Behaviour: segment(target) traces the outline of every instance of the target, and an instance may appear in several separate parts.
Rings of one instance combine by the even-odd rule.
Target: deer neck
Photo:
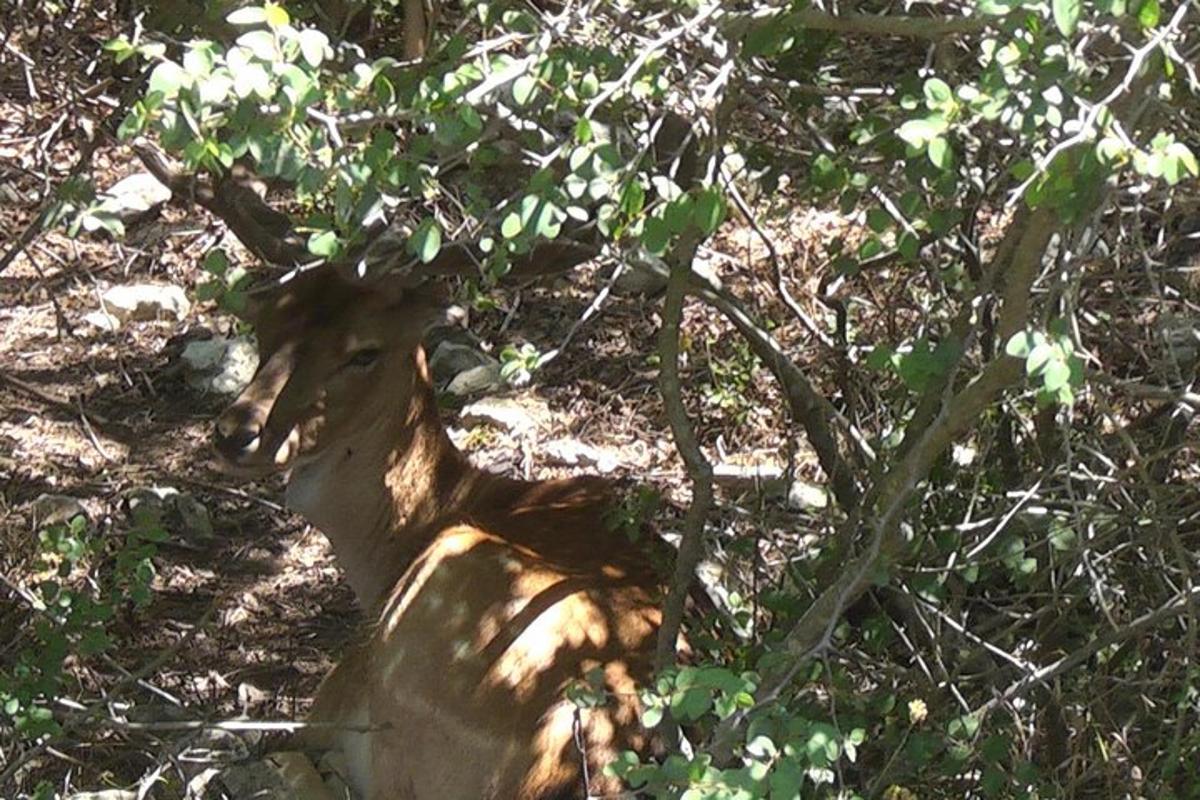
[[[362,608],[369,613],[380,606],[395,583],[461,503],[474,479],[474,471],[449,439],[441,423],[422,354],[418,352],[410,391],[397,390],[398,404],[375,415],[371,423],[294,469],[288,480],[286,503],[325,534]]]

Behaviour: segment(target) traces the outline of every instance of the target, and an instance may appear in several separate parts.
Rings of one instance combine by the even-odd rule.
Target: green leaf
[[[117,131],[119,141],[126,141],[135,137],[141,133],[144,126],[145,120],[144,116],[135,110],[126,115],[120,124]]]
[[[908,144],[919,149],[925,147],[929,141],[943,133],[947,127],[946,121],[941,116],[910,120],[902,125],[897,131],[897,135]]]
[[[263,99],[270,99],[274,92],[270,77],[264,68],[258,64],[248,64],[234,73],[234,79],[233,88],[238,97],[245,98],[254,93]]]
[[[709,690],[702,688],[688,688],[673,695],[671,699],[671,707],[672,715],[679,721],[692,721],[697,720],[701,717],[712,707],[712,697]]]
[[[582,144],[586,144],[592,141],[593,137],[593,132],[591,122],[586,118],[581,117],[577,122],[575,126],[574,133],[576,141]]]
[[[1032,376],[1038,375],[1057,354],[1057,348],[1053,345],[1045,341],[1036,345],[1029,353],[1027,357],[1025,366],[1027,375]]]
[[[309,251],[318,256],[326,258],[332,258],[340,250],[340,243],[336,232],[332,231],[324,231],[311,235],[307,243]]]
[[[268,30],[256,30],[244,34],[237,39],[238,45],[247,49],[256,57],[265,61],[274,61],[278,55],[275,36]]]
[[[124,35],[122,35],[108,40],[104,43],[103,48],[106,52],[121,53],[133,50],[133,46]]]
[[[641,213],[645,200],[645,190],[640,181],[636,177],[628,182],[625,186],[621,196],[620,207],[622,213],[629,217],[633,217]]]
[[[565,212],[555,204],[542,199],[539,205],[534,229],[537,234],[548,239],[554,239],[561,231],[561,224],[565,216]]]
[[[1143,0],[1137,12],[1137,18],[1140,25],[1144,28],[1151,28],[1155,27],[1159,24],[1161,17],[1161,9],[1159,0]]]
[[[641,238],[642,244],[652,255],[662,255],[668,248],[671,232],[665,221],[658,217],[652,216],[646,219]]]
[[[668,204],[664,210],[664,221],[672,234],[678,234],[686,230],[693,213],[693,201],[691,196],[685,194]]]
[[[182,67],[170,61],[164,61],[154,68],[150,76],[147,89],[150,93],[159,92],[166,98],[172,98],[176,96],[181,88],[189,82],[189,77]]]
[[[656,727],[662,721],[664,714],[664,708],[661,706],[651,706],[646,708],[642,715],[642,723],[643,727],[648,729]]]
[[[207,253],[202,264],[203,270],[217,276],[223,276],[229,267],[229,260],[227,254],[221,248],[214,248]]]
[[[514,238],[520,234],[523,228],[523,223],[520,214],[514,210],[508,214],[501,223],[501,233],[504,238],[509,239]]]
[[[1012,336],[1006,344],[1005,351],[1007,355],[1019,358],[1026,358],[1034,348],[1046,340],[1043,333],[1031,331],[1020,331]]]
[[[212,71],[214,64],[213,52],[207,44],[193,44],[183,56],[183,69],[194,78],[202,78],[206,76]]]
[[[723,199],[717,190],[709,187],[698,194],[693,204],[693,220],[696,225],[705,236],[711,235],[720,225],[723,221],[725,216],[725,207]]]
[[[866,260],[875,257],[884,251],[885,247],[882,241],[878,236],[872,235],[865,239],[858,249],[858,257],[862,260]]]
[[[1006,15],[1021,5],[1021,0],[978,0],[976,4],[976,8],[980,13],[985,15],[1000,16]]]
[[[927,106],[931,109],[936,109],[944,105],[953,101],[953,93],[947,82],[935,77],[925,81],[923,89]]]
[[[934,136],[928,143],[927,150],[929,159],[934,165],[940,169],[948,169],[952,166],[953,160],[953,152],[947,139],[943,136]]]
[[[1200,165],[1198,165],[1197,158],[1185,144],[1181,142],[1172,142],[1166,149],[1166,155],[1175,162],[1177,169],[1185,170],[1194,177],[1200,176]]]
[[[1082,9],[1082,0],[1052,0],[1052,12],[1055,25],[1063,36],[1070,37],[1075,33]]]
[[[231,13],[226,17],[226,21],[233,25],[240,26],[246,26],[258,24],[265,22],[267,18],[265,9],[261,7],[252,6],[239,9]]]
[[[1043,387],[1048,391],[1057,392],[1061,387],[1068,386],[1071,378],[1071,370],[1066,361],[1057,358],[1049,361],[1042,372]]]
[[[538,81],[536,77],[532,75],[522,75],[515,80],[512,86],[512,90],[513,98],[518,107],[525,107],[534,97],[538,87]]]
[[[891,227],[892,219],[890,215],[884,210],[880,208],[871,208],[867,213],[867,224],[870,229],[877,233],[883,233]]]
[[[409,239],[409,249],[424,263],[430,263],[440,252],[442,241],[442,233],[439,225],[434,219],[430,218],[423,221]]]
[[[329,41],[327,36],[321,31],[314,29],[307,29],[300,32],[298,40],[302,57],[312,67],[319,67],[329,50]]]
[[[792,759],[779,762],[769,776],[770,800],[800,800],[805,776],[804,771]]]

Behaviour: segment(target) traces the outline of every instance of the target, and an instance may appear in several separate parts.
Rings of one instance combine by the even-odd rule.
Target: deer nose
[[[248,457],[258,450],[263,424],[250,407],[230,407],[218,420],[216,426],[215,445],[220,452],[227,457],[235,460]]]

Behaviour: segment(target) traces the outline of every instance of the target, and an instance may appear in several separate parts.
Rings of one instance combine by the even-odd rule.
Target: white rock
[[[84,322],[100,330],[107,332],[114,332],[120,329],[121,325],[121,320],[117,317],[107,312],[98,310],[85,314],[83,318]]]
[[[132,320],[150,320],[168,318],[183,320],[190,310],[190,303],[181,287],[165,284],[133,284],[112,287],[102,294],[103,310],[119,318],[122,322]]]
[[[789,488],[786,502],[788,507],[795,510],[814,509],[823,509],[829,506],[829,494],[823,487],[796,479]]]
[[[159,182],[154,176],[147,172],[132,174],[118,181],[101,194],[105,208],[117,215],[122,221],[127,222],[155,209],[171,199],[172,193],[170,189]]]
[[[544,455],[553,461],[569,466],[578,466],[591,467],[601,473],[610,473],[620,465],[620,458],[615,454],[604,449],[592,446],[573,439],[557,439],[546,443],[543,448]]]
[[[460,419],[464,425],[487,424],[512,434],[528,433],[538,429],[546,429],[550,427],[551,414],[545,403],[535,398],[525,398],[521,400],[513,398],[485,398],[462,408]]]
[[[189,385],[201,391],[227,395],[237,394],[249,383],[258,367],[259,360],[256,346],[246,338],[215,338],[190,342],[184,349],[181,356]]]

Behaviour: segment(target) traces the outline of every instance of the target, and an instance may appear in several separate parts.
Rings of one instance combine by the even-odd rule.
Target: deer
[[[528,482],[478,470],[452,443],[440,418],[421,337],[442,313],[443,302],[429,285],[394,276],[358,282],[337,269],[310,268],[251,302],[245,311],[257,334],[261,363],[250,383],[215,422],[214,447],[228,469],[246,476],[286,475],[286,503],[325,535],[369,623],[317,691],[301,743],[304,748],[339,752],[354,796],[368,800],[554,800],[619,794],[623,788],[602,769],[623,750],[646,751],[652,740],[641,727],[637,690],[652,674],[663,579],[652,558],[603,521],[615,501],[613,485],[596,476]],[[609,701],[601,707],[580,709],[563,694],[571,684],[585,680],[601,685]]]

